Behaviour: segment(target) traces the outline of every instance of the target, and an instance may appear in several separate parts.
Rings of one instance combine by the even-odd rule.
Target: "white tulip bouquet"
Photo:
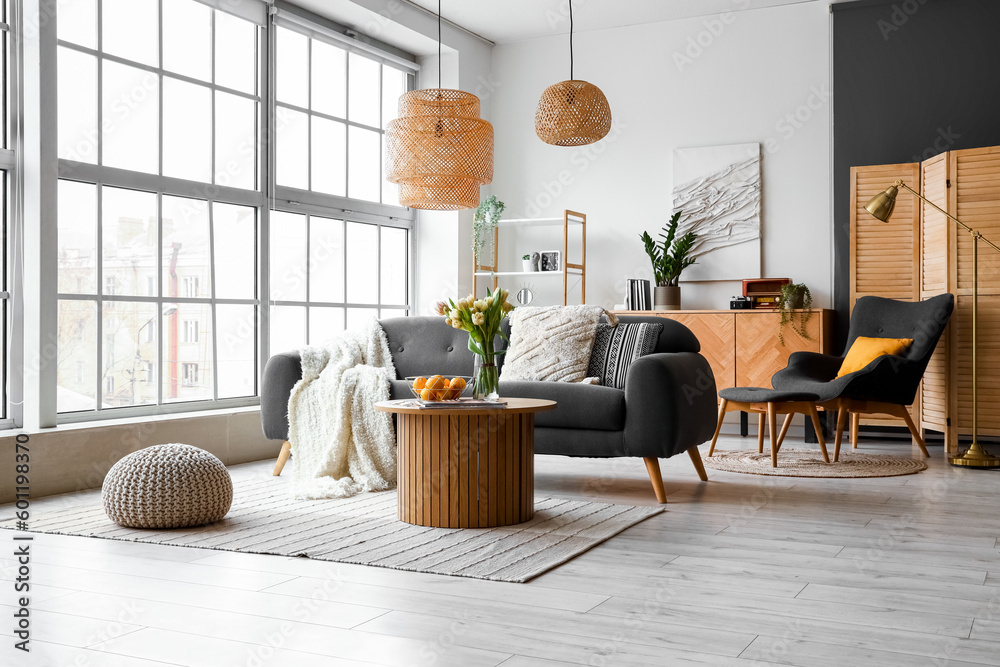
[[[509,291],[498,288],[494,293],[488,290],[486,298],[478,300],[471,295],[456,302],[450,299],[446,302],[441,301],[436,304],[436,313],[446,317],[446,323],[455,328],[469,332],[468,348],[479,358],[479,369],[475,375],[473,387],[473,397],[477,399],[498,400],[499,376],[496,366],[496,355],[504,353],[495,351],[495,339],[498,335],[504,340],[508,340],[501,328],[502,321],[515,307],[508,301]]]

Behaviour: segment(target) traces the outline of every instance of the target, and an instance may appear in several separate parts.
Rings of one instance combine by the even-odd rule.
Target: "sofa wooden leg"
[[[850,432],[852,449],[857,449],[858,447],[860,420],[860,413],[851,413]]]
[[[653,457],[644,457],[644,462],[657,499],[659,503],[663,504],[667,502],[660,469],[658,459]]]
[[[707,474],[702,461],[699,448],[696,446],[686,450],[699,476],[702,481],[708,481]]]
[[[291,445],[289,441],[284,441],[277,459],[273,472],[273,476],[279,476],[281,473],[283,468],[290,456]]]

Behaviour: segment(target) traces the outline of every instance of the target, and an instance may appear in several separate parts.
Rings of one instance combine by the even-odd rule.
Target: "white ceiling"
[[[441,0],[441,9],[443,17],[494,42],[501,43],[567,33],[569,29],[568,12],[568,0]],[[575,0],[573,4],[574,26],[575,31],[586,31],[709,15],[733,11],[809,2],[831,2],[831,0]],[[436,13],[438,4],[437,0],[402,0]]]
[[[496,43],[505,43],[569,33],[568,0],[441,0],[442,15],[445,19],[473,33]],[[582,32],[619,27],[809,2],[828,4],[853,0],[573,0],[574,31]],[[377,38],[416,55],[427,55],[437,51],[436,39],[384,18],[385,10],[380,0],[288,0],[293,4],[362,32],[369,33],[368,27],[378,25]],[[428,21],[433,21],[437,10],[437,0],[392,0],[418,9]]]

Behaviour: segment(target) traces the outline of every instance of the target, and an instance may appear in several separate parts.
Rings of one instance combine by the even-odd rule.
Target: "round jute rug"
[[[870,454],[841,451],[840,462],[825,464],[819,450],[791,449],[782,448],[778,454],[778,467],[773,469],[769,450],[762,453],[747,450],[729,451],[716,451],[713,457],[703,457],[704,465],[715,470],[760,475],[825,478],[847,478],[884,477],[914,474],[926,469],[927,465],[922,461],[883,454]],[[832,461],[832,448],[830,454]]]

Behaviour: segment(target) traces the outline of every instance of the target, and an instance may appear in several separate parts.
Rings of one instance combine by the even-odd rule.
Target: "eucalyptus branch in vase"
[[[474,264],[477,270],[481,265],[481,258],[487,239],[490,239],[491,253],[495,266],[496,256],[495,236],[494,231],[500,222],[501,216],[506,207],[505,203],[498,199],[494,194],[480,203],[474,214],[472,247],[474,255]]]

